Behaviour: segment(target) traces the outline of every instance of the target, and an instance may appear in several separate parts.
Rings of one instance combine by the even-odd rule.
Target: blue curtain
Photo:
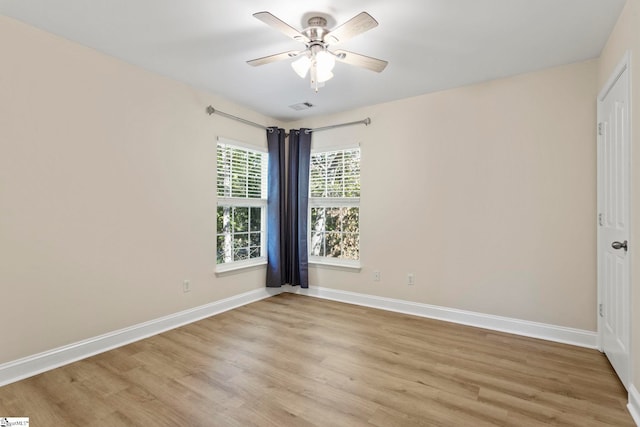
[[[285,130],[272,127],[267,130],[267,141],[269,158],[268,165],[267,198],[267,268],[266,287],[278,287],[287,283],[286,254],[286,236],[285,171]]]
[[[303,288],[308,288],[308,249],[307,245],[308,215],[309,173],[311,138],[311,132],[307,129],[303,128],[299,130],[290,130],[289,139],[287,202],[286,228],[287,230],[286,249],[287,283],[291,285],[299,285]]]
[[[285,133],[283,129],[272,127],[267,130],[267,139],[269,158],[268,167],[267,238],[267,268],[266,287],[279,287],[285,284],[297,285],[308,289],[308,247],[307,243],[309,176],[311,133],[308,129],[291,130],[289,136],[288,167],[285,175]]]

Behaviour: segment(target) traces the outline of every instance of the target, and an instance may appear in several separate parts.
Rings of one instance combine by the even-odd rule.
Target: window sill
[[[361,266],[359,261],[346,261],[348,262],[333,260],[313,259],[309,259],[310,266],[317,267],[334,269],[351,271],[356,272],[361,271]]]
[[[232,263],[224,264],[218,264],[215,269],[216,276],[237,273],[251,269],[261,267],[267,264],[267,260],[264,258],[260,258],[255,260],[249,261],[241,261]]]

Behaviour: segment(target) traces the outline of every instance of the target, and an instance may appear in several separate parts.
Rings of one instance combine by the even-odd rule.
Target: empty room
[[[123,0],[0,0],[0,426],[640,426],[640,253],[633,244],[640,241],[640,0],[477,0],[319,1]]]

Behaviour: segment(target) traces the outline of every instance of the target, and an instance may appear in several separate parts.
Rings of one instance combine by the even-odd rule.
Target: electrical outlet
[[[408,273],[407,278],[407,285],[413,286],[415,283],[415,277],[414,273]]]
[[[373,274],[373,279],[375,282],[379,282],[381,279],[381,275],[380,271],[374,271]]]
[[[186,293],[190,292],[191,291],[191,287],[190,282],[189,280],[184,280],[183,283],[183,292]]]

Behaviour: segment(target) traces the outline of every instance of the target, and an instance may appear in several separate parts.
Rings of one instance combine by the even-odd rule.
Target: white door
[[[598,259],[599,331],[601,346],[625,387],[628,387],[630,374],[630,261],[629,252],[634,248],[629,240],[630,200],[630,140],[629,87],[628,55],[603,89],[598,99]]]

